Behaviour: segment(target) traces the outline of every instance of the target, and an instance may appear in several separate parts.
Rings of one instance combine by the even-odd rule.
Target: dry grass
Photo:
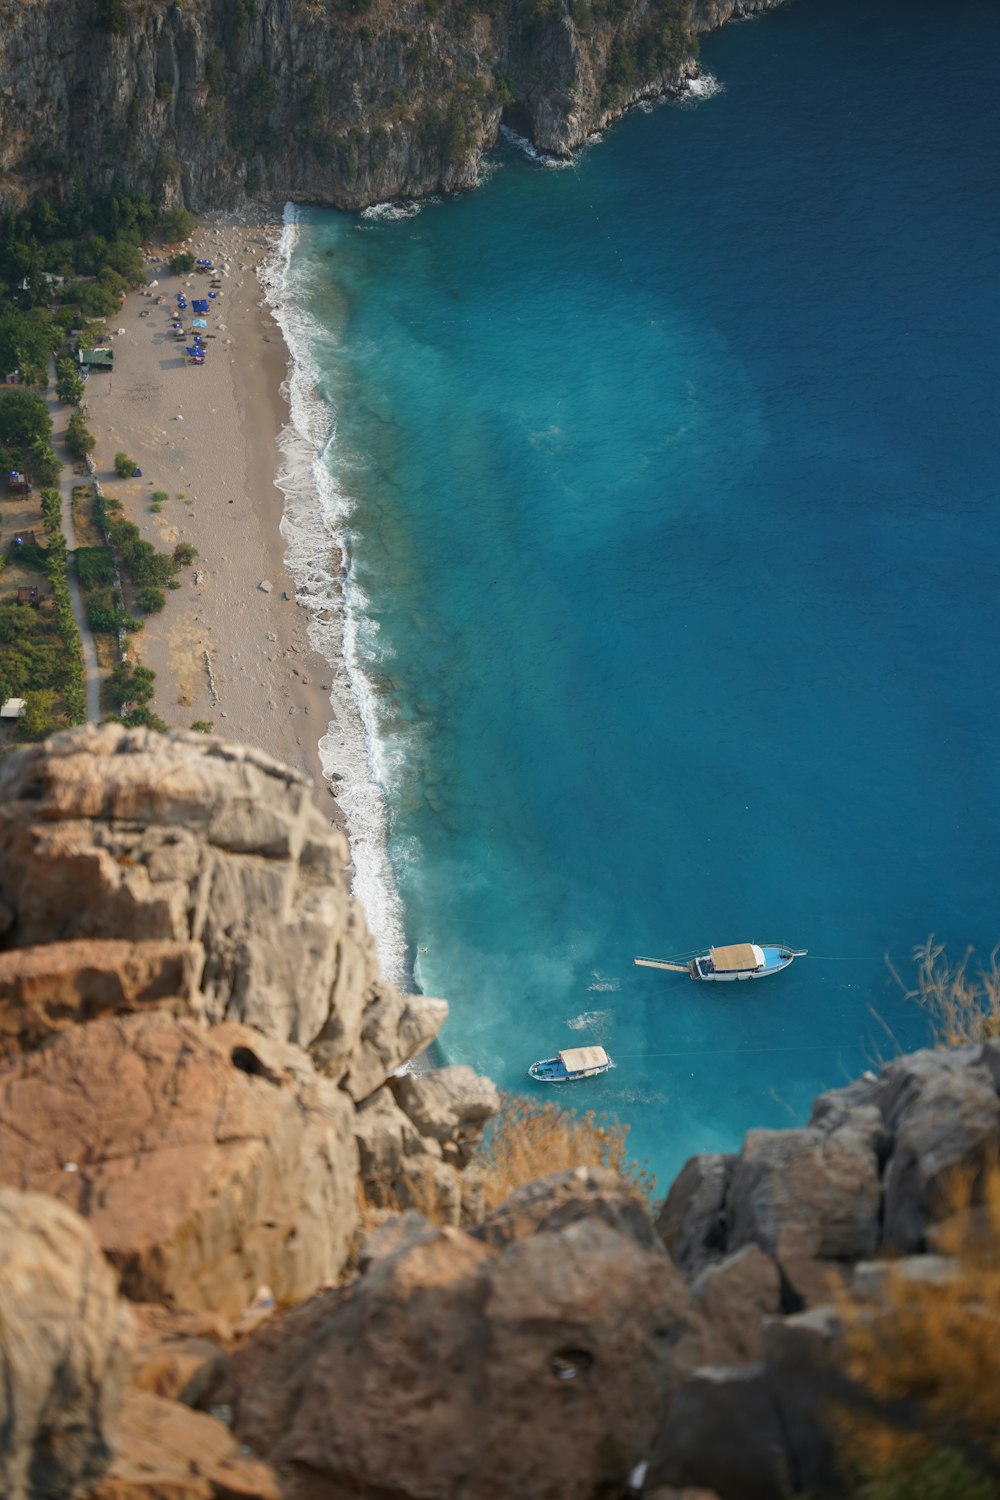
[[[628,1127],[591,1111],[580,1116],[552,1101],[543,1102],[523,1095],[504,1094],[500,1113],[472,1163],[483,1175],[487,1211],[495,1207],[518,1188],[547,1175],[580,1167],[610,1167],[639,1192],[651,1197],[656,1179],[627,1156]]]
[[[917,968],[916,986],[908,989],[890,963],[890,968],[908,998],[915,1001],[928,1013],[937,1045],[952,1046],[983,1042],[1000,1038],[1000,946],[992,951],[987,965],[979,964],[973,968],[973,948],[968,948],[960,962],[954,963],[947,958],[944,945],[937,943],[932,934],[925,943],[915,948],[913,957]]]
[[[836,1423],[848,1461],[866,1480],[881,1474],[907,1475],[946,1455],[970,1473],[995,1479],[1000,1465],[1000,1170],[995,1163],[977,1175],[968,1170],[954,1180],[947,1205],[949,1215],[938,1228],[940,1253],[954,1258],[954,1274],[934,1283],[913,1281],[899,1268],[889,1268],[884,1296],[877,1305],[842,1300],[847,1372],[869,1404],[866,1409],[839,1410]]]

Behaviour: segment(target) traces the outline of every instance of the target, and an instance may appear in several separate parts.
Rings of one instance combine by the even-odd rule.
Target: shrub
[[[541,1102],[527,1096],[509,1094],[502,1096],[501,1111],[473,1162],[483,1173],[487,1209],[505,1200],[515,1189],[550,1173],[564,1171],[580,1166],[606,1166],[616,1171],[638,1191],[651,1194],[654,1183],[646,1171],[627,1158],[626,1145],[628,1127],[589,1112],[580,1116],[551,1101]]]
[[[109,688],[114,698],[128,710],[134,710],[147,704],[152,697],[154,690],[155,672],[141,665],[126,660],[117,662],[109,677]]]
[[[177,253],[170,258],[169,265],[170,271],[176,275],[186,275],[194,271],[196,261],[195,256],[186,250]]]
[[[140,589],[136,596],[136,605],[147,614],[157,613],[163,610],[166,602],[165,595],[162,590],[150,584]]]
[[[191,724],[191,730],[199,733],[210,734],[214,732],[214,726],[211,721],[197,720]]]
[[[189,566],[198,555],[197,549],[190,543],[186,542],[180,542],[175,546],[172,556],[175,567]]]
[[[123,452],[117,452],[114,458],[114,468],[117,475],[121,478],[131,478],[136,474],[138,467],[135,462]]]
[[[858,1396],[834,1414],[841,1452],[864,1481],[861,1493],[872,1500],[922,1500],[996,1496],[996,1476],[1000,1460],[1000,1194],[1000,1170],[994,1162],[978,1174],[970,1171],[954,1177],[940,1207],[947,1216],[936,1227],[935,1247],[953,1263],[943,1278],[921,1280],[890,1264],[877,1302],[841,1299],[839,1310],[844,1328],[844,1366]]]
[[[946,958],[944,945],[937,944],[932,934],[925,943],[915,948],[913,957],[917,965],[917,984],[908,990],[893,970],[908,999],[915,1000],[929,1015],[936,1043],[945,1046],[957,1046],[1000,1039],[1000,949],[993,949],[986,967],[980,964],[974,973],[969,971],[974,950],[970,947],[959,962],[953,963]]]
[[[43,689],[25,693],[25,710],[21,723],[22,732],[31,740],[39,740],[51,733],[58,727],[53,708],[56,695],[53,689]]]
[[[77,576],[82,588],[88,591],[110,587],[114,584],[115,578],[113,557],[108,547],[81,547],[76,550],[75,561]]]
[[[168,492],[161,490],[154,490],[151,497],[154,502],[161,503],[166,501],[170,498]]]

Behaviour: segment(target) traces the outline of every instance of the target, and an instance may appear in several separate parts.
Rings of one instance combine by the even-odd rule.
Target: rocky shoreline
[[[655,1222],[645,1201],[608,1169],[576,1168],[525,1184],[489,1211],[475,1147],[499,1103],[492,1083],[459,1066],[416,1077],[399,1069],[434,1038],[448,1013],[445,1001],[401,995],[379,977],[363,915],[346,888],[346,840],[313,808],[307,778],[254,751],[197,735],[103,728],[72,731],[10,755],[0,767],[0,1341],[0,1488],[9,1499],[88,1495],[93,1500],[345,1500],[365,1493],[416,1500],[668,1495],[664,1486],[707,1486],[725,1500],[850,1493],[830,1404],[873,1406],[843,1362],[844,1323],[884,1297],[887,1276],[933,1289],[959,1273],[946,1237],[949,1183],[994,1163],[1000,1146],[1000,1044],[918,1052],[818,1099],[804,1129],[750,1131],[739,1154],[694,1157],[677,1177]]]

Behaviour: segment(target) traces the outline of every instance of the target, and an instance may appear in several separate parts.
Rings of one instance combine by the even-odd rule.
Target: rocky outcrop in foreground
[[[524,0],[500,7],[485,0],[363,0],[337,5],[297,0],[185,0],[184,4],[119,0],[0,0],[0,206],[9,207],[29,196],[73,194],[77,170],[93,194],[123,182],[161,201],[183,201],[195,209],[233,207],[249,197],[288,198],[356,208],[390,199],[474,187],[482,152],[494,145],[504,117],[546,151],[568,153],[636,100],[676,87],[693,68],[693,37],[732,18],[769,10],[782,0],[628,0],[619,3]]]
[[[364,1493],[399,1500],[591,1500],[691,1486],[730,1500],[848,1494],[830,1412],[861,1399],[844,1371],[844,1320],[885,1303],[890,1272],[909,1288],[947,1288],[958,1269],[941,1250],[955,1171],[974,1183],[1000,1152],[1000,1044],[915,1053],[817,1100],[806,1128],[749,1131],[740,1153],[694,1157],[677,1177],[654,1224],[647,1203],[611,1171],[579,1168],[517,1187],[502,1203],[474,1161],[480,1133],[499,1107],[494,1085],[464,1067],[399,1073],[445,1019],[445,1002],[400,995],[379,978],[363,918],[346,890],[344,841],[311,806],[304,781],[260,755],[199,736],[106,728],[75,731],[7,757],[0,770],[0,1489],[13,1500],[278,1500],[353,1500]]]

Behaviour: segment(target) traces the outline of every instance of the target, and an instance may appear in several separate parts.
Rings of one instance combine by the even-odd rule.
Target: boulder
[[[689,1376],[669,1404],[651,1464],[651,1481],[679,1487],[708,1487],[727,1500],[772,1500],[790,1493],[787,1450],[780,1414],[773,1398],[762,1362],[736,1366],[703,1365]]]
[[[88,1496],[86,1500],[281,1500],[275,1474],[265,1465],[252,1459],[220,1421],[172,1401],[142,1392],[131,1392],[126,1400],[119,1425],[117,1453],[106,1475]]]
[[[689,1159],[671,1186],[656,1222],[657,1231],[675,1263],[687,1272],[694,1274],[711,1258],[723,1254],[725,1247],[725,1201],[736,1158],[727,1154],[702,1154]]]
[[[891,1156],[885,1174],[884,1240],[887,1248],[900,1254],[926,1249],[929,1226],[953,1207],[948,1197],[963,1172],[968,1180],[978,1167],[1000,1151],[1000,1103],[991,1076],[986,1070],[973,1064],[960,1069],[944,1066],[922,1072],[919,1088],[908,1069],[893,1105],[898,1122]]]
[[[433,1040],[447,1016],[448,1006],[444,1000],[421,996],[400,996],[390,985],[378,984],[374,998],[364,1007],[358,1043],[351,1055],[349,1070],[342,1084],[357,1104],[367,1098],[405,1063],[422,1051]]]
[[[54,1032],[105,1013],[115,1014],[153,1007],[200,1020],[204,1009],[197,983],[205,960],[202,944],[166,939],[140,941],[88,940],[49,943],[0,953],[0,1058],[38,1045]]]
[[[376,997],[377,960],[363,916],[347,890],[347,840],[314,807],[308,780],[259,752],[192,733],[164,734],[106,725],[57,734],[44,743],[13,751],[0,766],[0,905],[9,912],[5,947],[89,939],[201,943],[206,958],[200,984],[209,1021],[238,1020],[305,1047],[325,1033],[324,1065],[336,1077],[347,1069],[359,1040],[363,1008]],[[416,1041],[400,1045],[395,1024],[382,1073],[365,1058],[370,1092],[437,1030],[427,1009]]]
[[[62,1033],[43,1048],[0,1065],[0,1181],[60,1197],[87,1218],[100,1244],[120,1272],[125,1293],[136,1299],[214,1311],[235,1320],[265,1283],[279,1301],[298,1301],[334,1279],[345,1262],[357,1218],[355,1189],[357,1159],[351,1103],[333,1083],[316,1074],[304,1052],[232,1023],[204,1031],[189,1023],[156,1012],[95,1021]]]
[[[49,1198],[0,1188],[0,1488],[5,1500],[32,1500],[40,1496],[68,1496],[100,1477],[110,1460],[114,1425],[123,1398],[133,1337],[130,1315],[118,1295],[117,1280],[89,1227],[71,1209]]]
[[[254,1442],[265,1434],[264,1449],[287,1477],[288,1495],[383,1493],[429,1500],[551,1497],[555,1481],[561,1500],[584,1500],[598,1492],[621,1493],[635,1464],[650,1452],[662,1401],[679,1377],[674,1346],[691,1315],[690,1296],[663,1251],[649,1251],[595,1218],[515,1242],[500,1250],[455,1229],[423,1230],[410,1216],[387,1227],[387,1240],[368,1248],[365,1273],[342,1299],[319,1299],[311,1322],[306,1307],[291,1315],[287,1339],[297,1363],[282,1355],[280,1325],[263,1331],[269,1341],[267,1361],[255,1360],[253,1347],[234,1356],[237,1432]]]
[[[756,1245],[751,1244],[720,1261],[707,1265],[691,1285],[692,1295],[705,1324],[705,1361],[712,1364],[751,1363],[762,1358],[765,1320],[781,1312],[781,1287],[778,1269],[773,1260]]]
[[[500,1103],[498,1091],[491,1080],[475,1073],[467,1064],[436,1069],[422,1074],[407,1073],[394,1082],[394,1090],[398,1103],[422,1136],[442,1143],[451,1142],[460,1145],[477,1140],[487,1122],[499,1112]]]
[[[808,1231],[817,1258],[855,1259],[871,1255],[879,1240],[880,1184],[877,1146],[882,1132],[878,1111],[871,1107],[852,1111],[843,1122],[832,1127],[780,1131],[760,1129],[749,1131],[734,1168],[727,1199],[728,1249],[754,1242],[773,1254],[777,1249],[779,1232],[785,1225],[796,1224]]]
[[[225,1346],[229,1336],[228,1325],[216,1315],[200,1312],[185,1312],[150,1304],[134,1304],[132,1310],[137,1333],[129,1384],[135,1389],[194,1407],[206,1404],[212,1392],[222,1385],[228,1370],[228,1359]]]
[[[607,1168],[581,1167],[538,1179],[517,1189],[477,1225],[473,1234],[499,1249],[535,1233],[556,1231],[582,1219],[599,1220],[649,1250],[659,1250],[660,1246],[646,1201],[631,1189],[616,1172]]]

